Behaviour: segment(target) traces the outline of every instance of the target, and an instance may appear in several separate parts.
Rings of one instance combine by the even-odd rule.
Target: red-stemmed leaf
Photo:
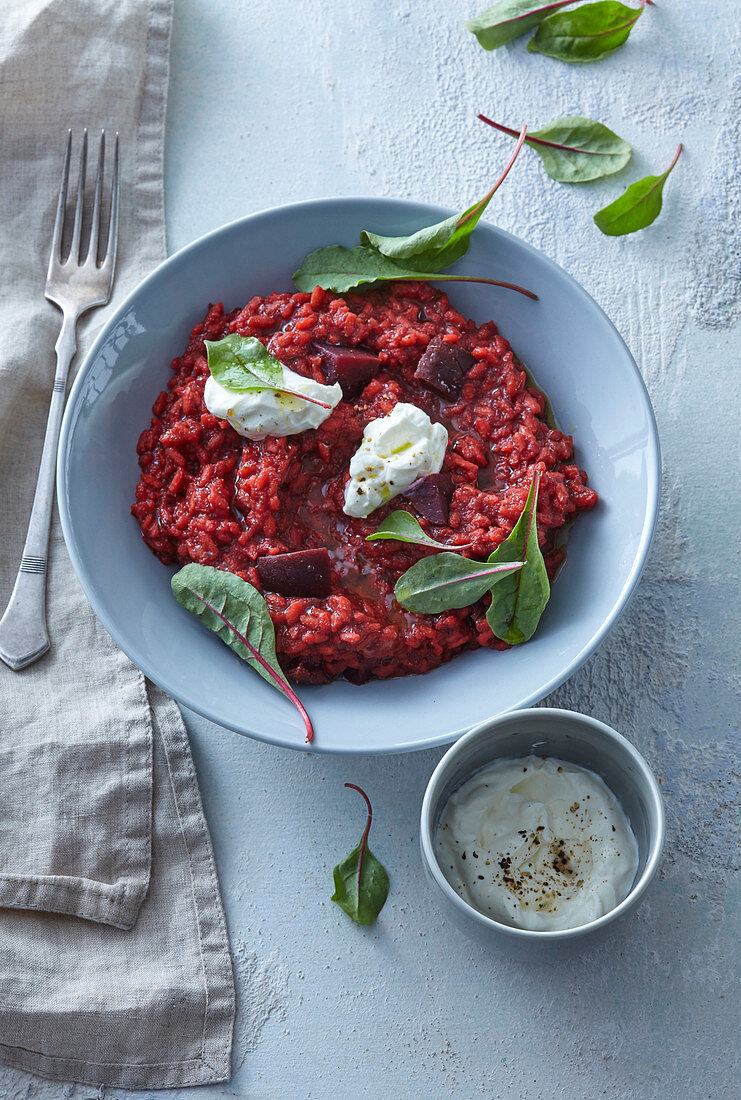
[[[345,783],[345,786],[358,792],[364,800],[368,811],[366,824],[359,844],[333,870],[335,891],[331,899],[358,924],[365,925],[373,924],[385,903],[389,889],[389,879],[386,870],[370,850],[367,843],[372,821],[372,808],[369,798],[363,789],[352,783]]]
[[[198,616],[202,623],[216,634],[272,686],[283,693],[299,711],[305,726],[307,743],[313,740],[313,728],[307,712],[288,682],[276,657],[274,627],[264,598],[254,587],[236,575],[207,566],[190,563],[177,572],[170,580],[173,594],[185,609]]]

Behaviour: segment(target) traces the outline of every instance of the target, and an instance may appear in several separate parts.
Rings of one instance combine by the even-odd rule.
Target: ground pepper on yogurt
[[[573,461],[573,439],[546,422],[546,398],[532,384],[493,320],[479,327],[452,308],[446,294],[426,283],[405,282],[340,297],[317,288],[313,293],[277,293],[252,298],[245,307],[226,314],[221,303],[210,306],[205,320],[194,328],[186,352],[172,362],[172,377],[154,402],[152,424],[142,432],[137,445],[141,474],[132,511],[150,548],[165,564],[197,563],[231,571],[262,590],[255,562],[262,556],[326,546],[331,559],[331,594],[322,598],[290,597],[263,592],[275,625],[278,657],[286,674],[296,683],[325,683],[342,676],[355,683],[431,670],[460,652],[481,646],[504,650],[485,622],[488,597],[468,607],[432,615],[411,614],[399,606],[392,593],[399,576],[430,550],[396,541],[365,542],[391,510],[408,509],[434,538],[482,560],[510,533],[522,510],[534,472],[541,471],[538,505],[538,536],[551,578],[565,557],[555,538],[566,521],[598,502],[584,472]],[[274,356],[296,373],[328,383],[326,344],[361,345],[379,358],[379,369],[356,396],[341,401],[320,427],[289,437],[248,440],[209,412],[202,399],[208,372],[204,340],[217,340],[229,333],[259,337]],[[413,403],[447,428],[449,439],[442,472],[454,483],[447,524],[433,525],[401,495],[363,520],[342,512],[349,464],[369,420],[388,415],[398,402]],[[458,392],[444,398],[413,375],[432,339],[454,345],[474,358]]]

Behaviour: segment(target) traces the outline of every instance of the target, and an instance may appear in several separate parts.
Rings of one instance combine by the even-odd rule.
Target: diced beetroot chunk
[[[454,490],[452,479],[447,473],[438,473],[429,475],[416,481],[404,491],[404,497],[411,501],[419,514],[433,524],[440,525],[448,523],[450,506]]]
[[[317,340],[314,345],[317,354],[321,355],[323,368],[327,380],[330,384],[338,382],[341,386],[345,399],[351,400],[358,396],[379,371],[381,364],[376,354],[367,348],[333,344]]]
[[[475,363],[475,357],[459,346],[441,341],[432,341],[423,354],[416,369],[414,377],[428,387],[434,390],[443,397],[451,399],[459,395],[465,375]]]
[[[331,595],[330,559],[326,547],[260,557],[256,563],[257,572],[262,586],[267,590],[286,596],[297,596],[322,598]]]
[[[372,672],[364,666],[359,668],[349,668],[345,670],[344,677],[351,683],[359,686],[369,682],[373,677]]]

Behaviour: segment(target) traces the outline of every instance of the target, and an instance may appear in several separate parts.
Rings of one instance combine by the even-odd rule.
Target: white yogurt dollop
[[[487,916],[511,926],[538,931],[564,930],[588,923],[615,908],[630,892],[638,864],[637,844],[625,814],[616,797],[595,773],[558,759],[531,757],[498,761],[475,774],[452,795],[443,811],[436,837],[438,862],[447,880],[466,901]]]
[[[373,420],[366,425],[362,442],[350,462],[349,470],[351,477],[345,488],[345,502],[343,510],[349,516],[365,518],[374,510],[400,494],[417,479],[440,471],[447,447],[448,433],[443,425],[432,422],[427,414],[416,406],[403,402],[397,404],[389,415]]]
[[[325,421],[342,398],[342,389],[338,383],[328,387],[300,375],[284,366],[283,377],[286,388],[327,404],[330,408],[272,389],[242,392],[226,389],[210,375],[205,383],[204,398],[206,406],[213,415],[228,422],[240,435],[253,440],[260,440],[269,436],[284,437],[318,427]]]

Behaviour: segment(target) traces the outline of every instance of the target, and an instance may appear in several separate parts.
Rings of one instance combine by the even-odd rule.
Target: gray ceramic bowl
[[[177,700],[225,727],[275,744],[305,750],[302,719],[288,701],[247,668],[234,653],[175,601],[170,590],[171,572],[148,549],[130,512],[139,473],[135,442],[150,420],[152,403],[169,378],[171,359],[184,351],[192,327],[204,318],[209,302],[223,301],[229,311],[259,294],[292,288],[291,275],[309,251],[332,242],[353,245],[363,227],[389,234],[407,233],[451,214],[439,208],[396,200],[351,198],[301,203],[255,214],[211,233],[169,258],[131,293],[104,327],[80,369],[67,404],[59,448],[58,493],[60,515],[70,557],[91,605],[107,630],[138,667]],[[537,303],[507,290],[473,284],[444,284],[455,307],[480,323],[493,318],[549,397],[563,430],[574,434],[577,458],[600,495],[600,505],[578,519],[570,533],[567,556],[534,639],[501,654],[485,649],[464,653],[429,674],[354,685],[344,681],[300,690],[316,732],[311,752],[399,752],[449,742],[492,714],[533,704],[572,674],[595,649],[620,616],[640,577],[649,550],[658,508],[660,471],[657,431],[647,392],[632,357],[608,318],[576,281],[541,253],[507,233],[481,222],[467,254],[454,270],[513,281],[537,292]]]
[[[517,711],[479,724],[447,751],[432,775],[423,800],[420,837],[423,864],[437,902],[445,916],[469,937],[488,945],[494,945],[522,957],[557,955],[570,945],[584,945],[603,933],[612,922],[634,909],[643,896],[658,867],[664,843],[665,827],[663,806],[656,778],[634,746],[609,726],[583,714],[559,709],[538,708]],[[583,926],[562,931],[539,932],[509,927],[479,912],[462,899],[446,880],[436,857],[435,834],[440,817],[450,795],[477,771],[499,759],[532,755],[554,756],[596,772],[618,798],[627,816],[638,844],[639,862],[634,883],[628,896],[612,911]]]

